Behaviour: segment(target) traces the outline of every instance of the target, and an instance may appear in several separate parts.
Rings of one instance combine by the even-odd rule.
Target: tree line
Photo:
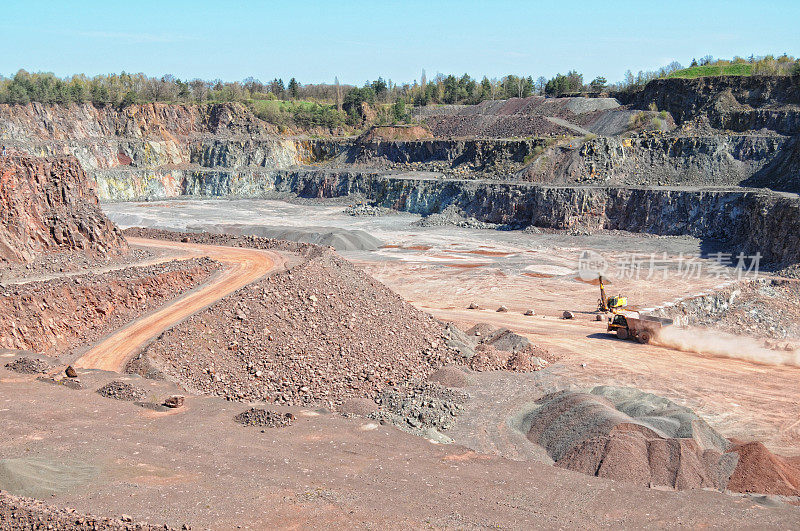
[[[776,57],[771,55],[747,58],[735,57],[731,60],[715,59],[709,56],[693,60],[686,70],[677,61],[654,71],[626,72],[622,81],[610,85],[602,75],[588,82],[574,69],[551,77],[509,74],[498,78],[446,75],[439,73],[429,80],[423,69],[419,80],[398,84],[380,77],[359,86],[340,84],[337,77],[333,83],[303,84],[293,77],[286,82],[279,77],[265,83],[251,77],[242,81],[226,82],[219,80],[182,80],[174,76],[150,77],[143,74],[120,73],[88,77],[82,74],[61,78],[51,73],[30,73],[22,69],[10,78],[0,77],[0,103],[23,104],[34,102],[57,104],[84,103],[121,108],[134,104],[154,102],[188,103],[241,102],[250,106],[257,115],[274,123],[291,125],[335,127],[346,124],[357,125],[366,119],[366,108],[373,108],[373,121],[408,121],[407,105],[454,104],[477,104],[484,101],[528,97],[532,95],[556,96],[570,94],[597,94],[607,92],[638,90],[654,79],[687,73],[710,66],[720,67],[719,72],[741,72],[747,74],[800,75],[800,61],[786,54]]]

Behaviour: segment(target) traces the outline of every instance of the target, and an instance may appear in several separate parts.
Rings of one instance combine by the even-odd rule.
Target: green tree
[[[287,88],[291,99],[298,99],[299,93],[300,85],[294,77],[290,81]]]
[[[607,83],[606,77],[601,76],[597,76],[590,84],[592,90],[598,92],[602,91]]]
[[[393,106],[393,114],[395,122],[403,122],[407,120],[407,114],[405,102],[401,99],[398,99]]]

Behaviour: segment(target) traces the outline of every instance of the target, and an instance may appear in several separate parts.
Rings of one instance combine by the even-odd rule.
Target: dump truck
[[[653,316],[641,315],[637,312],[620,311],[615,313],[608,323],[607,332],[615,333],[619,339],[635,339],[641,343],[649,343],[659,332],[663,328],[674,324],[673,319],[661,318]]]

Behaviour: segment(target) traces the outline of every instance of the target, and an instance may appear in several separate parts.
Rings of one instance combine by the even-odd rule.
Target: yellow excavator
[[[616,311],[626,307],[627,305],[627,297],[620,295],[613,297],[607,297],[602,275],[600,275],[599,280],[600,292],[601,296],[598,302],[598,311],[603,312],[609,312],[616,313]]]

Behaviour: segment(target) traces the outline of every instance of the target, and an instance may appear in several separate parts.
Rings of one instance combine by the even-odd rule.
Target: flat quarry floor
[[[276,408],[293,412],[297,419],[287,428],[246,427],[234,422],[234,416],[248,409],[249,405],[206,396],[189,396],[183,409],[161,412],[100,396],[94,391],[112,380],[123,379],[147,390],[147,402],[156,403],[177,390],[171,384],[99,371],[78,370],[84,389],[76,390],[35,380],[34,376],[9,372],[0,366],[0,483],[13,474],[16,488],[51,504],[106,516],[128,514],[135,520],[177,526],[188,523],[195,529],[272,528],[366,528],[370,529],[588,527],[731,527],[788,528],[800,525],[800,512],[792,506],[766,507],[757,498],[735,497],[711,491],[667,492],[587,476],[534,461],[519,461],[477,452],[457,444],[439,445],[366,419],[344,418],[322,411]]]
[[[93,392],[113,379],[127,379],[147,390],[147,402],[157,403],[178,390],[172,383],[80,369],[81,391],[47,383],[4,369],[13,352],[0,352],[0,475],[15,471],[23,489],[51,503],[101,515],[129,514],[136,520],[204,528],[329,527],[347,528],[622,527],[727,527],[790,528],[800,526],[800,510],[787,505],[773,507],[758,498],[707,491],[662,491],[584,475],[540,462],[541,452],[511,427],[511,420],[544,394],[563,388],[584,389],[604,384],[634,386],[692,408],[726,437],[761,441],[778,454],[800,456],[800,367],[784,364],[757,363],[731,356],[712,356],[617,340],[605,333],[605,323],[595,320],[599,286],[580,277],[581,256],[606,261],[609,294],[625,293],[634,308],[652,308],[729,283],[733,270],[716,268],[712,259],[696,257],[719,247],[693,238],[654,237],[623,233],[580,235],[418,226],[419,216],[401,213],[372,217],[352,217],[344,213],[347,202],[223,200],[104,204],[104,208],[117,225],[245,233],[263,228],[290,230],[304,238],[335,232],[347,236],[334,241],[366,244],[340,253],[419,307],[464,328],[482,322],[515,330],[560,359],[536,373],[472,373],[466,392],[471,396],[450,435],[456,443],[443,446],[364,418],[346,418],[321,410],[274,408],[294,413],[296,422],[285,428],[244,427],[232,419],[250,406],[207,396],[188,396],[186,407],[168,413],[106,398]],[[59,480],[48,486],[35,479],[48,469]],[[574,312],[574,319],[561,319],[564,309]],[[700,274],[682,272],[688,262]],[[466,309],[473,302],[482,309]]]
[[[600,292],[596,281],[586,281],[579,272],[583,255],[605,262],[608,295],[625,294],[632,309],[652,309],[720,287],[738,278],[734,268],[720,267],[714,253],[733,253],[716,243],[689,237],[664,237],[620,232],[574,235],[563,232],[536,233],[419,225],[420,216],[406,213],[356,217],[345,214],[349,201],[209,200],[177,200],[160,202],[104,204],[104,208],[111,219],[123,228],[130,226],[220,231],[220,227],[262,226],[302,228],[324,232],[333,228],[367,233],[383,243],[377,250],[349,250],[342,254],[421,309],[466,328],[481,321],[511,329],[562,358],[542,374],[499,373],[478,378],[486,383],[486,408],[474,400],[476,414],[489,417],[470,421],[481,426],[508,417],[546,392],[569,386],[630,385],[662,396],[695,410],[726,437],[764,442],[772,451],[789,456],[800,456],[800,366],[739,360],[735,349],[726,356],[702,354],[620,340],[606,334],[605,323],[594,320]],[[491,447],[504,454],[499,440],[489,443],[472,434],[463,440],[483,449]],[[561,319],[564,309],[574,312],[574,320]],[[512,456],[517,451],[512,445],[506,449]],[[535,316],[522,315],[528,309],[534,310]],[[466,309],[473,302],[482,309]],[[495,312],[503,304],[509,312]],[[496,437],[490,428],[486,438]],[[540,385],[529,384],[534,377]]]

